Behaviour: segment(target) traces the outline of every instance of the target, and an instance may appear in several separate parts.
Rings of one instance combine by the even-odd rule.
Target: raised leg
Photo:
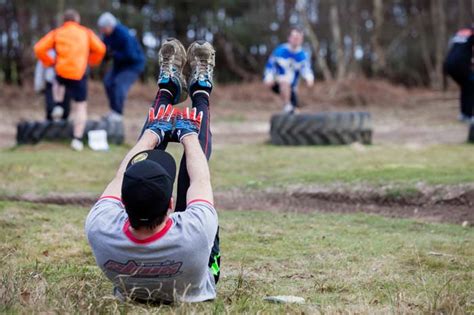
[[[182,73],[186,60],[186,51],[183,45],[177,40],[169,37],[163,44],[159,52],[159,56],[160,72],[158,78],[158,83],[159,89],[152,105],[155,109],[162,105],[177,104],[185,100],[187,96],[187,91],[184,91],[186,84]],[[167,141],[163,141],[156,149],[160,149],[165,150],[167,146]],[[145,130],[146,119],[145,117],[145,123],[140,133],[139,139]]]
[[[208,160],[210,159],[212,148],[212,134],[210,128],[209,94],[203,91],[199,91],[191,96],[192,102],[192,106],[197,108],[197,112],[203,111],[203,119],[201,124],[201,128],[199,136],[199,140],[202,148]],[[181,159],[178,177],[177,195],[175,211],[185,211],[187,204],[186,195],[190,184],[190,180],[187,172],[186,159],[184,153]]]
[[[203,119],[199,136],[199,140],[202,148],[208,160],[210,159],[212,148],[212,134],[210,128],[210,108],[209,97],[212,90],[213,82],[213,71],[215,64],[215,51],[211,44],[203,41],[196,41],[188,48],[188,61],[192,70],[189,86],[189,91],[192,101],[192,106],[203,112]],[[175,211],[185,211],[187,204],[186,196],[190,183],[186,165],[186,158],[184,153],[181,162],[178,177],[178,187]],[[220,262],[221,258],[220,254],[219,229],[218,229],[210,255],[208,265],[214,276],[215,283],[218,282],[220,274]]]

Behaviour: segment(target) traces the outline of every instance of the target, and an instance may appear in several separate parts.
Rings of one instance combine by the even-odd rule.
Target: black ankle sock
[[[204,87],[197,84],[195,84],[190,87],[190,89],[189,94],[192,95],[196,92],[199,91],[204,91],[208,93],[208,95],[210,95],[212,90],[212,87]]]
[[[199,106],[202,105],[209,106],[209,95],[203,92],[194,93],[191,97],[193,105],[193,107]]]
[[[169,92],[163,89],[160,89],[155,99],[154,107],[157,108],[162,105],[174,104],[173,103],[173,95]]]
[[[73,139],[76,140],[83,141],[83,137],[78,137],[74,136]]]
[[[160,90],[163,89],[170,91],[172,95],[176,95],[178,92],[178,87],[174,81],[172,80],[171,80],[167,83],[162,83],[158,84]]]

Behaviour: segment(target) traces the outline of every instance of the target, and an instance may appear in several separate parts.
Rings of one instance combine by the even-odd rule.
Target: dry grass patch
[[[192,312],[217,313],[334,313],[343,312],[358,313],[390,312],[401,313],[473,313],[474,230],[446,224],[422,224],[409,220],[390,219],[362,214],[351,215],[274,213],[251,211],[221,213],[221,224],[223,259],[223,274],[216,301],[208,303],[159,306],[117,302],[111,294],[111,285],[96,266],[83,234],[83,222],[88,209],[79,207],[39,205],[28,203],[0,202],[0,254],[3,267],[0,271],[0,311],[19,313],[41,312],[74,313],[165,313],[180,314]],[[302,296],[308,302],[304,305],[276,305],[262,301],[265,296],[284,294]]]

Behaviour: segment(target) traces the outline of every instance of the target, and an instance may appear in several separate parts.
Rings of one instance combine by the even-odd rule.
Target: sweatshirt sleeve
[[[90,49],[89,60],[89,64],[92,66],[96,66],[100,64],[105,55],[106,51],[106,47],[105,45],[100,39],[93,31],[89,30],[89,43]]]
[[[312,69],[311,66],[310,58],[309,58],[308,54],[304,53],[304,59],[302,63],[301,73],[303,78],[308,82],[314,82],[314,74]]]
[[[271,54],[268,59],[265,66],[264,75],[264,82],[268,82],[269,83],[274,81],[275,73],[275,54],[276,48]]]
[[[37,42],[34,47],[34,51],[36,56],[42,63],[45,67],[49,67],[54,65],[55,63],[55,59],[51,57],[48,53],[50,49],[54,48],[54,39],[55,33],[54,35],[54,30],[48,33]]]

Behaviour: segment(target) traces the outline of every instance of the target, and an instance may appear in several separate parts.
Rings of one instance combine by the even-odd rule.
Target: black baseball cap
[[[135,155],[130,161],[124,174],[122,185],[122,200],[132,226],[146,226],[158,217],[163,216],[167,213],[172,195],[173,187],[176,174],[176,164],[174,158],[168,153],[162,150],[154,150],[142,151]]]

